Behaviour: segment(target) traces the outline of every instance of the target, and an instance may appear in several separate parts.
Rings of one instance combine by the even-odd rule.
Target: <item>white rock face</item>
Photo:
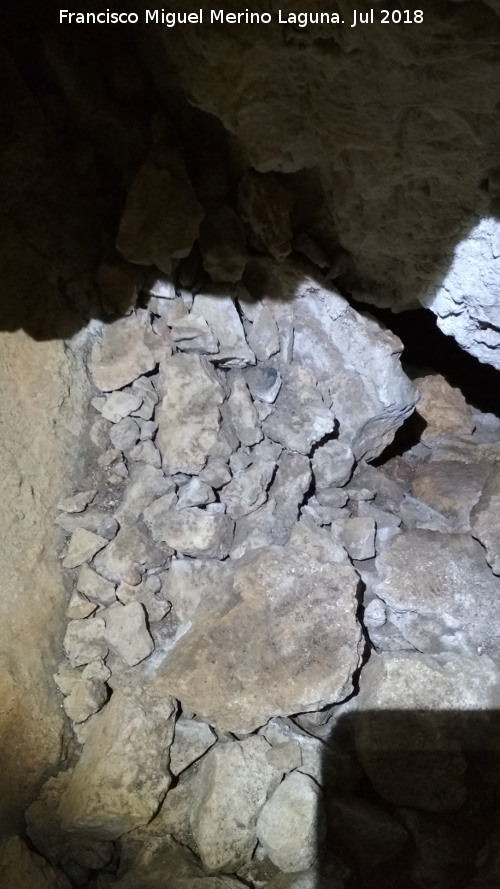
[[[124,687],[116,690],[102,713],[96,716],[85,744],[82,755],[75,768],[61,803],[62,824],[65,829],[98,839],[115,839],[127,832],[147,823],[152,817],[170,784],[168,773],[168,749],[173,737],[175,705],[171,699],[155,691],[154,683],[143,687],[138,683],[133,687]]]
[[[481,361],[500,369],[500,221],[492,217],[482,219],[456,247],[450,267],[437,292],[423,303],[437,315],[438,326],[445,334],[453,336],[462,347]]]
[[[299,772],[293,772],[285,778],[261,812],[257,825],[257,835],[271,860],[284,872],[298,872],[311,868],[317,859],[319,842],[322,835],[322,816],[319,786],[309,776]]]

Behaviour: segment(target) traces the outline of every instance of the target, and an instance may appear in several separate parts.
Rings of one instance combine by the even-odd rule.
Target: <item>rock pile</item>
[[[368,463],[379,456],[414,407],[418,394],[399,367],[397,339],[293,268],[255,261],[246,285],[194,295],[164,279],[152,285],[146,306],[103,327],[87,361],[96,388],[90,437],[95,458],[87,487],[61,500],[57,522],[67,537],[60,559],[71,589],[63,661],[55,677],[75,736],[75,752],[66,771],[48,780],[26,814],[28,836],[60,883],[108,889],[157,889],[166,880],[173,889],[353,887],[407,886],[476,889],[474,858],[484,846],[482,871],[491,866],[488,849],[500,737],[494,711],[500,706],[500,551],[494,511],[498,497],[499,429],[493,418],[477,416],[451,392],[452,432],[426,407],[427,441],[376,468]],[[29,868],[38,867],[36,856],[18,844],[10,849]],[[446,401],[447,382],[423,382],[434,386]],[[429,850],[429,836],[435,829],[443,839]]]

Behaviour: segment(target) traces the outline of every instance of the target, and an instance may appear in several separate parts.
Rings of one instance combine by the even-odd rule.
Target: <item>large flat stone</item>
[[[138,378],[143,374],[152,371],[161,358],[168,354],[168,344],[154,334],[149,324],[148,313],[142,309],[133,314],[103,326],[100,338],[92,347],[89,365],[93,381],[101,391],[120,389]]]
[[[166,692],[177,697],[208,722],[220,729],[246,733],[263,724],[273,715],[315,710],[344,697],[352,690],[352,675],[359,662],[362,634],[356,619],[358,576],[350,566],[325,563],[297,551],[275,548],[253,552],[234,563],[232,583],[237,598],[221,613],[202,615],[167,655],[160,669],[161,680]],[[203,595],[208,598],[212,595],[211,584],[216,583],[216,571],[206,583]],[[228,569],[223,565],[224,579]]]

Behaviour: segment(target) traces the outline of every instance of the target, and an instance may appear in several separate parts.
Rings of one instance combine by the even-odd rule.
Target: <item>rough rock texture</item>
[[[417,412],[427,425],[419,437],[426,443],[431,443],[442,435],[456,433],[460,434],[473,433],[475,426],[472,417],[472,413],[459,389],[452,387],[441,374],[429,374],[421,377],[414,378],[413,382],[419,393],[420,397],[417,407]]]
[[[139,311],[126,318],[121,318],[103,328],[101,341],[94,344],[92,350],[90,368],[93,380],[98,388],[104,391],[118,389],[132,382],[140,376],[154,369],[155,365],[168,351],[168,344],[161,342],[161,338],[156,336],[148,325],[147,313]]]
[[[269,716],[315,709],[346,696],[352,686],[352,674],[358,665],[361,634],[356,619],[357,576],[350,566],[324,563],[290,549],[258,551],[233,564],[232,599],[221,614],[198,621],[166,657],[161,668],[161,680],[166,691],[178,697],[209,722],[221,729],[248,732],[265,723]],[[205,596],[212,594],[208,581]]]
[[[1,333],[0,386],[0,476],[2,480],[2,508],[0,522],[2,541],[0,559],[3,593],[0,604],[0,745],[3,752],[3,764],[0,782],[0,833],[20,823],[22,812],[46,771],[55,766],[60,752],[61,713],[51,679],[64,629],[65,595],[55,553],[57,537],[49,514],[66,489],[67,447],[75,448],[72,433],[79,436],[81,429],[81,406],[84,393],[81,371],[59,342],[33,342],[23,332],[13,334]]]
[[[48,864],[42,857],[30,851],[27,845],[17,836],[13,836],[0,847],[0,878],[3,886],[13,889],[71,889],[71,884],[62,872]]]
[[[499,519],[500,497],[500,474],[497,468],[491,476],[482,491],[480,499],[471,514],[471,521],[472,533],[482,544],[486,550],[486,558],[494,574],[500,575],[500,526]]]
[[[124,687],[116,690],[102,714],[96,716],[82,754],[73,772],[61,802],[60,809],[63,827],[91,838],[112,840],[129,831],[148,822],[156,811],[170,784],[168,773],[168,747],[172,740],[174,728],[172,700],[158,692],[152,684],[142,687],[138,684],[133,687]]]
[[[319,844],[322,838],[322,816],[319,786],[309,776],[295,771],[285,779],[262,810],[257,823],[257,836],[271,859],[283,872],[297,872],[305,870],[314,865],[319,853]]]

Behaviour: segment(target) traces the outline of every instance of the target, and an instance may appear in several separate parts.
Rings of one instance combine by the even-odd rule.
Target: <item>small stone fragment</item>
[[[348,445],[336,439],[326,443],[315,450],[312,460],[313,472],[317,488],[341,487],[347,483],[351,477],[355,461],[353,453]]]
[[[144,609],[140,603],[135,600],[125,605],[116,603],[108,608],[105,614],[105,622],[106,628],[105,637],[109,645],[125,662],[129,666],[134,666],[142,661],[151,654],[154,649],[154,643],[147,629]]]
[[[96,602],[90,602],[89,600],[75,592],[72,595],[66,611],[66,615],[70,620],[77,619],[85,619],[94,613],[97,607]]]
[[[166,494],[175,492],[175,483],[169,478],[165,476],[161,470],[147,464],[143,466],[137,465],[131,465],[131,481],[127,486],[121,503],[115,512],[115,517],[121,524],[130,525],[137,521],[145,509],[149,506],[158,498]],[[175,502],[175,493],[172,501]]]
[[[153,542],[144,524],[138,522],[133,525],[121,527],[116,537],[106,549],[95,558],[94,565],[97,571],[109,580],[119,583],[124,582],[134,585],[139,584],[143,575],[147,572],[156,573],[166,565],[172,553],[168,548]]]
[[[170,602],[164,598],[159,596],[161,589],[161,582],[158,576],[153,575],[144,577],[140,584],[133,586],[123,583],[118,587],[116,595],[120,602],[125,605],[131,602],[139,602],[145,609],[149,623],[154,623],[163,619],[170,610],[171,606]]]
[[[309,454],[314,443],[333,431],[336,419],[324,402],[317,387],[312,373],[303,364],[292,364],[287,370],[276,404],[275,410],[262,425],[267,436],[293,451],[297,451],[302,454]]]
[[[178,350],[185,352],[197,352],[212,355],[218,353],[219,347],[219,343],[204,318],[188,314],[177,321],[173,322],[171,327],[172,333],[172,338]]]
[[[82,679],[94,680],[102,682],[106,682],[111,676],[111,672],[102,658],[96,658],[96,659],[88,663],[84,668],[81,674]]]
[[[101,411],[103,417],[113,423],[117,423],[121,420],[140,408],[142,403],[142,398],[136,395],[123,391],[113,391],[106,399]]]
[[[178,775],[196,761],[214,745],[217,739],[215,733],[206,723],[181,717],[176,723],[173,743],[170,752],[170,770],[174,775]]]
[[[257,413],[252,401],[249,391],[244,379],[241,375],[235,375],[231,382],[231,390],[227,405],[228,417],[242,445],[251,446],[262,440],[263,435]]]
[[[107,539],[82,528],[77,528],[72,535],[68,547],[67,553],[62,562],[63,567],[68,568],[75,568],[92,559],[95,554],[108,544]]]
[[[92,509],[87,509],[83,514],[74,515],[62,514],[56,517],[55,523],[68,532],[73,532],[77,529],[82,528],[109,541],[115,537],[118,530],[118,523],[115,518],[103,512]]]
[[[234,523],[232,519],[224,515],[210,513],[197,507],[178,510],[173,510],[157,515],[150,523],[151,531],[154,539],[168,544],[172,549],[191,556],[202,556],[222,559],[228,555],[232,543],[234,531]]]
[[[81,492],[69,497],[65,498],[58,503],[58,509],[68,513],[78,513],[83,512],[86,508],[94,499],[97,494],[97,489],[93,489],[87,491]]]
[[[141,441],[138,444],[131,448],[128,454],[129,459],[134,461],[146,463],[156,468],[161,468],[161,456],[158,450],[151,440]]]
[[[298,772],[294,772],[285,778],[261,811],[257,823],[257,835],[271,860],[284,872],[295,872],[305,870],[313,866],[317,859],[324,826],[324,817],[321,811],[320,790],[317,784],[307,775]]]
[[[275,402],[281,387],[282,379],[278,370],[273,367],[263,367],[259,366],[254,368],[249,368],[245,373],[245,379],[252,396],[268,404],[272,404]]]
[[[127,417],[112,426],[109,433],[112,444],[121,451],[126,451],[132,448],[140,439],[140,428],[137,422],[131,417]]]
[[[70,694],[64,699],[63,706],[65,711],[69,719],[75,723],[80,723],[84,722],[92,715],[98,712],[104,705],[108,698],[108,694],[105,684],[95,679],[80,679],[74,686]]]
[[[139,424],[141,437],[141,441],[147,441],[153,439],[158,429],[158,425],[155,421],[151,420],[139,420]]]
[[[254,511],[266,501],[268,488],[276,468],[275,461],[257,460],[247,468],[234,474],[233,478],[220,494],[221,501],[226,505],[228,515],[236,520]]]
[[[98,658],[105,658],[108,652],[108,646],[105,640],[105,622],[100,618],[91,618],[87,620],[78,620],[69,622],[64,639],[63,646],[72,667],[82,666]]]
[[[441,374],[431,374],[413,379],[413,383],[419,392],[420,398],[417,405],[417,415],[424,420],[426,425],[420,435],[421,440],[426,444],[430,444],[443,435],[456,433],[461,434],[470,434],[474,431],[475,425],[470,409],[460,389],[452,387]]]
[[[265,361],[279,351],[280,345],[278,328],[274,318],[269,308],[264,304],[260,303],[254,317],[253,325],[248,337],[249,346],[254,352],[258,361]]]
[[[101,449],[105,449],[109,443],[109,432],[112,424],[99,415],[94,421],[91,427],[89,435],[92,442],[95,446]]]
[[[374,518],[366,517],[353,517],[339,520],[332,523],[331,529],[334,542],[339,543],[345,548],[351,559],[358,560],[363,560],[375,557],[375,532],[376,528]]]
[[[205,482],[200,479],[195,477],[180,489],[176,508],[180,509],[195,506],[202,506],[215,501],[215,495],[213,489]]]
[[[101,340],[93,346],[89,364],[91,375],[97,387],[102,391],[109,391],[122,388],[144,374],[153,370],[160,359],[165,355],[167,350],[161,339],[153,334],[149,324],[149,313],[144,310],[137,310],[133,314],[103,326]]]
[[[220,458],[209,461],[203,470],[199,473],[199,478],[213,488],[217,490],[230,482],[232,477],[226,462]]]
[[[199,294],[194,299],[192,311],[192,316],[200,316],[206,320],[214,335],[219,342],[219,352],[212,358],[216,363],[224,367],[242,367],[255,364],[256,359],[254,354],[247,344],[242,324],[232,297],[227,295],[227,290],[221,290],[220,294],[214,295]]]
[[[142,400],[140,408],[132,413],[136,416],[147,421],[152,419],[155,407],[159,401],[159,397],[149,377],[142,376],[132,382],[131,392]]]
[[[98,574],[87,565],[83,565],[80,570],[77,580],[76,585],[77,590],[90,599],[105,606],[109,605],[116,601],[115,585]]]

